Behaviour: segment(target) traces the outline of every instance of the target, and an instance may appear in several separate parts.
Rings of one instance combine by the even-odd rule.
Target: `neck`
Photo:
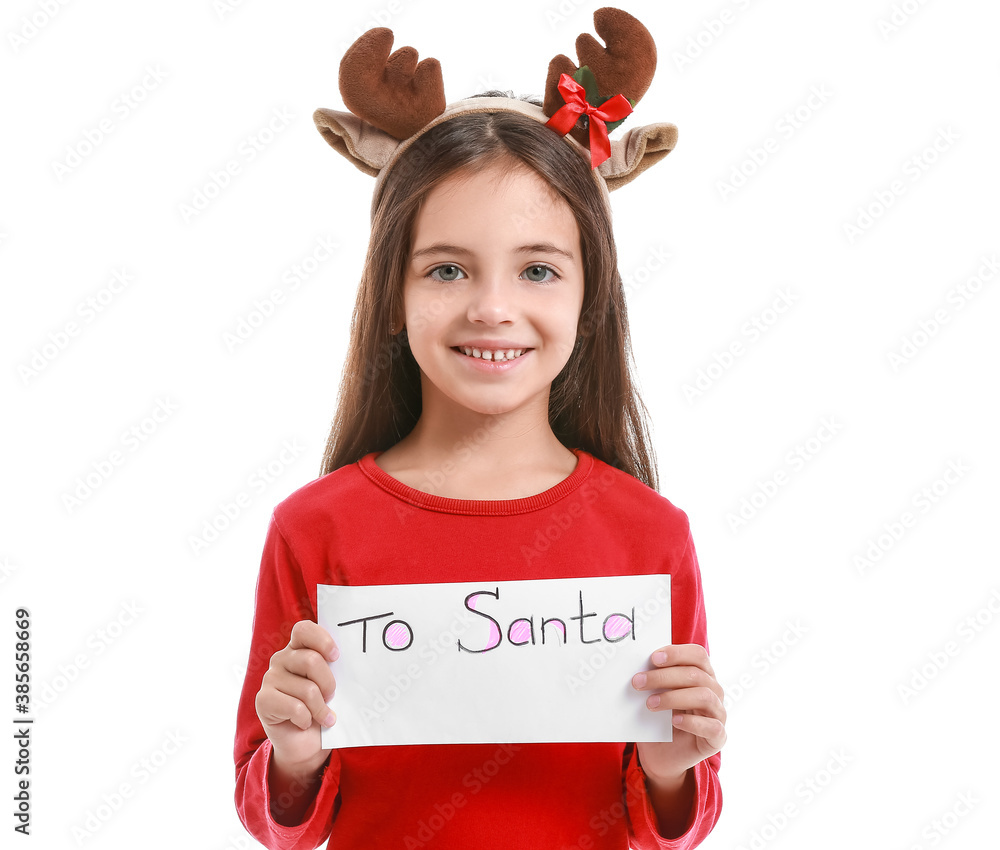
[[[420,489],[441,494],[455,492],[483,494],[472,498],[504,498],[524,487],[533,491],[529,481],[547,473],[551,479],[553,470],[562,471],[556,478],[562,477],[575,466],[576,459],[570,450],[560,443],[548,422],[548,399],[546,395],[513,411],[493,414],[476,412],[457,405],[434,405],[424,408],[413,430],[390,451],[410,472],[412,477],[420,476],[425,483]]]

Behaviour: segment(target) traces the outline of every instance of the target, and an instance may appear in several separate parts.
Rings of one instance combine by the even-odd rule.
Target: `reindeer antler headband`
[[[656,67],[656,49],[651,34],[638,20],[620,9],[605,6],[594,13],[595,31],[606,41],[606,48],[585,32],[575,40],[579,66],[563,54],[553,58],[549,64],[543,107],[508,97],[471,97],[446,105],[440,63],[432,57],[417,62],[417,51],[407,45],[390,54],[394,37],[390,28],[373,28],[360,36],[346,52],[340,64],[339,87],[348,112],[319,108],[312,116],[325,140],[359,169],[377,178],[373,201],[386,174],[399,157],[417,138],[436,125],[463,113],[506,111],[522,113],[551,127],[587,159],[607,201],[607,192],[626,184],[669,153],[676,145],[677,127],[669,122],[631,128],[620,140],[610,141],[607,133],[617,127],[647,91]]]

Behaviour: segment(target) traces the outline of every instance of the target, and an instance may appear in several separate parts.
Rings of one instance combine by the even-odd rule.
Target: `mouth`
[[[501,363],[506,362],[511,362],[518,359],[534,349],[528,348],[489,350],[465,346],[456,346],[451,349],[467,357],[485,362]]]

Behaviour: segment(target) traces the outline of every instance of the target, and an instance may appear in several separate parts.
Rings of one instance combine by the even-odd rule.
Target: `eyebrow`
[[[411,261],[415,261],[420,258],[428,255],[445,254],[468,256],[473,253],[470,249],[446,243],[436,243],[415,251],[411,255]],[[551,243],[544,242],[524,245],[514,249],[514,253],[521,254],[535,254],[542,253],[559,256],[571,261],[575,261],[575,255]]]

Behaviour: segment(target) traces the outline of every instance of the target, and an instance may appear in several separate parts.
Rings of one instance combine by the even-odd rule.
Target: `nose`
[[[490,326],[513,320],[516,312],[516,280],[511,280],[507,274],[498,268],[483,270],[468,289],[469,295],[467,317],[471,323],[482,323]]]

